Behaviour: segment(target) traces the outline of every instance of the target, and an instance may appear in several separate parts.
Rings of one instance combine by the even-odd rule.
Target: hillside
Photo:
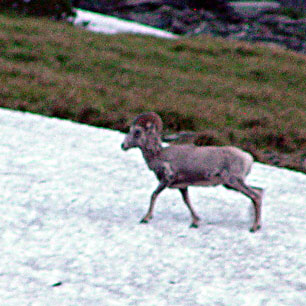
[[[219,39],[206,38],[170,40],[133,35],[123,35],[109,36],[87,32],[63,23],[57,23],[47,20],[0,15],[0,106],[8,108],[26,111],[63,118],[103,127],[126,131],[130,119],[136,114],[143,111],[157,111],[164,119],[167,132],[185,130],[201,132],[202,143],[223,144],[232,144],[240,146],[254,154],[258,160],[306,172],[306,56],[289,52],[276,48],[271,48],[239,42],[230,42]]]

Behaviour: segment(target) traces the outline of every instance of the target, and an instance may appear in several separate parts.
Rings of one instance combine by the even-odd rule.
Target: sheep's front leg
[[[152,193],[150,203],[149,209],[147,213],[143,219],[142,218],[141,223],[148,223],[149,220],[152,219],[153,213],[154,208],[156,200],[159,194],[167,187],[168,187],[168,182],[162,180],[154,192]]]
[[[181,188],[179,189],[182,195],[184,202],[189,210],[191,214],[192,218],[192,225],[191,223],[190,227],[195,228],[197,228],[199,224],[200,219],[197,215],[192,207],[189,197],[188,189],[186,188]]]

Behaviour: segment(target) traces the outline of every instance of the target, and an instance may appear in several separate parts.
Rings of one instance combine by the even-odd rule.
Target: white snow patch
[[[120,148],[124,135],[118,132],[40,116],[0,109],[1,138],[0,143],[0,231],[0,302],[4,305],[213,305],[306,305],[306,228],[305,223],[306,175],[256,163],[248,179],[250,184],[265,188],[262,230],[254,234],[249,233],[248,229],[251,225],[249,200],[242,195],[221,187],[191,188],[191,197],[195,208],[202,218],[201,226],[197,229],[189,229],[190,216],[177,191],[165,190],[158,200],[154,219],[148,225],[138,224],[148,207],[150,194],[158,184],[155,177],[147,168],[138,149],[123,153]]]
[[[119,18],[93,12],[80,9],[75,9],[76,15],[73,21],[75,25],[84,26],[90,31],[102,33],[107,34],[130,33],[136,34],[149,35],[163,38],[172,39],[179,37],[179,36],[167,31],[156,28],[146,25],[131,21],[126,20]]]

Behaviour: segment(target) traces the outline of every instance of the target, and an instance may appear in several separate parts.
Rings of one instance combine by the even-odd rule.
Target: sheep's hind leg
[[[254,222],[251,228],[250,227],[250,232],[255,232],[261,228],[261,208],[263,193],[263,189],[254,187],[251,187],[245,184],[242,179],[234,177],[229,177],[231,178],[225,178],[226,183],[224,183],[224,186],[228,188],[233,189],[242,193],[251,199],[255,210],[255,217]]]
[[[148,223],[151,218],[152,220],[153,216],[153,212],[156,200],[158,196],[168,185],[166,182],[161,182],[153,193],[152,192],[150,203],[149,209],[145,216],[140,222],[141,223]]]
[[[192,224],[189,226],[192,228],[198,228],[199,223],[200,219],[197,215],[192,207],[189,197],[188,189],[186,188],[181,188],[179,189],[182,195],[184,202],[188,208],[191,214],[192,218]]]

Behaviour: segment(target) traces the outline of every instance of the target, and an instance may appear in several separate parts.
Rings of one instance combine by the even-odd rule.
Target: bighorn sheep
[[[184,201],[190,212],[192,217],[192,222],[191,227],[198,227],[200,219],[192,207],[188,193],[188,186],[213,186],[221,184],[227,188],[241,192],[252,200],[255,210],[255,219],[250,231],[254,232],[261,228],[261,206],[263,194],[263,189],[249,186],[244,183],[244,179],[250,171],[253,162],[253,158],[250,154],[232,146],[216,146],[198,147],[193,144],[181,145],[172,145],[168,147],[162,147],[161,136],[163,124],[161,118],[155,113],[149,112],[138,115],[133,121],[129,132],[126,136],[121,146],[125,151],[131,148],[139,147],[149,168],[154,172],[159,181],[159,185],[153,193],[151,197],[150,206],[147,213],[141,221],[142,223],[146,223],[152,218],[155,202],[158,195],[166,188],[176,188],[180,190]]]

